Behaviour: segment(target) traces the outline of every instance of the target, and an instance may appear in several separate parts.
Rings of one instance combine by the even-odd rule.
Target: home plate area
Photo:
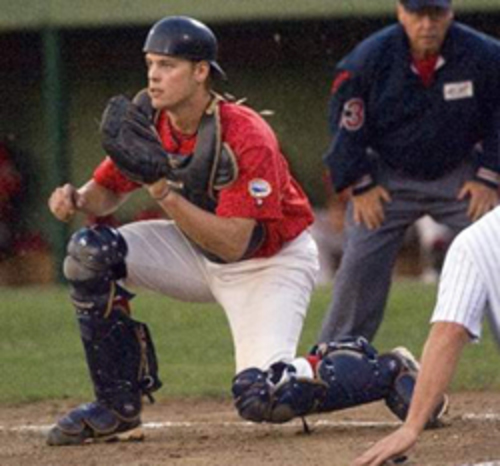
[[[400,424],[381,402],[343,411],[308,417],[307,422],[311,433],[306,433],[302,421],[298,420],[283,425],[255,424],[243,421],[236,414],[229,399],[166,399],[145,407],[143,417],[145,442],[95,444],[79,447],[50,447],[45,444],[45,435],[58,417],[80,402],[67,400],[2,407],[0,411],[0,466],[155,466],[159,465],[242,466],[271,464],[272,466],[315,465],[349,466],[354,458],[379,439],[393,430]],[[494,411],[500,404],[500,395],[495,392],[452,393],[450,408],[442,428],[425,431],[417,445],[402,464],[410,466],[500,466],[500,451],[498,447],[500,435],[500,411]]]

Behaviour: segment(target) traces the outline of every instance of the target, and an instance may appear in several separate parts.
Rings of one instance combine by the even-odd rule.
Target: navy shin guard
[[[379,357],[375,349],[363,338],[353,338],[331,343],[317,350],[320,355],[320,361],[317,367],[317,376],[328,385],[327,397],[321,407],[321,411],[334,411],[368,403],[386,398],[390,392],[395,379],[401,369],[396,359]]]

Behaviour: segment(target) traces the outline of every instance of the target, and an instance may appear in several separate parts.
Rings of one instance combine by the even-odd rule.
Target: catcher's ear
[[[195,64],[195,70],[194,68],[195,79],[200,83],[207,81],[210,75],[210,66],[208,62],[206,61],[201,61],[196,63]]]

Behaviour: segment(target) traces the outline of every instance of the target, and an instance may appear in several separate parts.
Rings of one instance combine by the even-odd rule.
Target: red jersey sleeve
[[[112,160],[107,156],[95,170],[93,176],[94,181],[107,189],[116,193],[126,193],[131,192],[140,187],[140,185],[130,180],[120,172]]]

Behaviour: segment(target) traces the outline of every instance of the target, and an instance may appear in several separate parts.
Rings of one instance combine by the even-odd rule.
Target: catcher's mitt
[[[169,155],[164,149],[151,119],[135,104],[125,96],[121,95],[111,98],[106,107],[101,118],[100,129],[102,146],[121,172],[125,174],[129,179],[142,184],[151,184],[165,177],[175,181],[169,162]]]

